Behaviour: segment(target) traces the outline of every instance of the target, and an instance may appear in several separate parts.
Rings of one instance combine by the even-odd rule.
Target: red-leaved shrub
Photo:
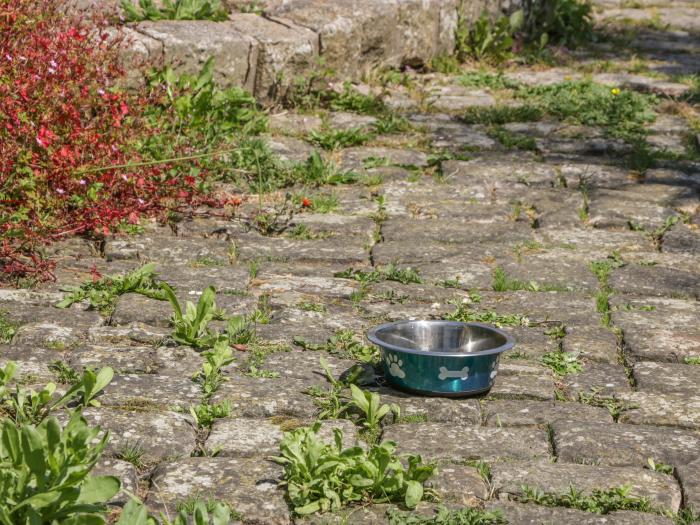
[[[71,234],[106,235],[120,224],[135,223],[143,217],[156,215],[175,205],[190,202],[197,196],[193,177],[180,177],[163,165],[123,168],[141,160],[133,146],[139,138],[157,132],[149,128],[142,117],[145,101],[144,95],[122,93],[113,87],[122,73],[118,58],[119,41],[108,37],[104,25],[73,19],[57,10],[54,0],[3,0],[0,5],[0,269],[5,276],[29,276],[39,279],[51,278],[52,263],[39,256],[41,247]]]

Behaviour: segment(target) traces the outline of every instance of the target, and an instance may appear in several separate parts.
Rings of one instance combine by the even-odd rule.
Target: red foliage
[[[0,269],[5,275],[50,278],[52,263],[36,255],[42,246],[70,234],[106,235],[121,223],[137,223],[141,217],[154,216],[173,206],[190,203],[198,197],[194,179],[176,176],[164,166],[105,169],[98,168],[136,163],[140,160],[133,145],[139,137],[156,131],[149,130],[141,117],[145,99],[137,94],[124,94],[113,88],[122,73],[118,59],[118,42],[108,37],[107,31],[92,19],[89,24],[72,19],[56,10],[54,0],[4,0],[0,6],[0,239]]]

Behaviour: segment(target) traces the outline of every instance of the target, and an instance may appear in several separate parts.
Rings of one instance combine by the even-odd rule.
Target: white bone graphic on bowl
[[[468,371],[469,373],[469,367],[464,366],[461,370],[453,371],[448,370],[445,366],[439,368],[440,372],[438,376],[439,380],[444,380],[448,378],[458,378],[462,380],[466,380],[469,376]]]

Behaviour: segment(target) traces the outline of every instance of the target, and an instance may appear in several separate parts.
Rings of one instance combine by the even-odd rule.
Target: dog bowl
[[[497,373],[498,361],[501,353],[512,348],[516,342],[510,335],[492,326],[479,323],[468,323],[445,321],[416,320],[395,322],[381,325],[370,330],[367,335],[368,339],[380,348],[385,377],[392,385],[400,389],[422,394],[457,397],[487,392],[492,386]]]

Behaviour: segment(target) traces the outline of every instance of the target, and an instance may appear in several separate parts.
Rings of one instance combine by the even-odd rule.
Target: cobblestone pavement
[[[468,399],[421,398],[378,386],[384,402],[396,402],[413,421],[384,425],[383,438],[397,441],[400,453],[416,452],[442,465],[432,483],[444,503],[501,509],[510,523],[663,524],[674,521],[657,513],[621,511],[605,516],[517,502],[525,484],[560,494],[571,485],[585,491],[630,485],[631,493],[673,513],[700,505],[700,217],[698,210],[700,163],[682,158],[695,136],[689,123],[698,113],[677,97],[689,88],[668,75],[698,72],[700,9],[691,2],[599,2],[598,22],[626,26],[625,38],[577,52],[569,66],[508,68],[502,78],[527,85],[555,83],[589,74],[598,82],[661,94],[656,121],[649,125],[649,144],[667,153],[642,175],[629,169],[630,146],[597,128],[554,120],[504,123],[498,132],[483,124],[467,124],[462,117],[471,106],[499,107],[517,104],[506,84],[469,87],[457,76],[413,75],[409,87],[391,85],[383,98],[413,122],[413,132],[378,136],[369,144],[323,153],[344,168],[362,173],[365,184],[325,186],[307,198],[330,197],[332,211],[296,213],[282,234],[267,237],[237,221],[210,217],[186,219],[169,226],[149,225],[141,235],[113,237],[96,247],[74,238],[53,248],[59,259],[58,283],[32,289],[0,289],[0,309],[19,326],[11,342],[0,347],[0,363],[16,360],[28,385],[57,380],[49,365],[59,359],[74,368],[112,366],[118,373],[102,397],[102,407],[85,410],[85,417],[113,434],[99,471],[115,473],[154,509],[164,509],[189,496],[217,497],[230,503],[248,523],[289,523],[294,521],[279,485],[281,468],[265,459],[276,452],[283,430],[314,420],[319,410],[306,389],[327,384],[318,359],[323,354],[336,375],[349,367],[365,330],[377,323],[407,318],[441,318],[460,308],[474,317],[495,316],[517,340],[517,347],[502,359],[494,388],[486,395]],[[229,401],[233,410],[209,429],[198,428],[187,409],[203,400],[200,388],[191,378],[203,363],[199,352],[171,341],[170,305],[135,294],[122,295],[108,317],[81,304],[64,311],[53,307],[64,295],[60,287],[85,281],[93,264],[103,274],[123,273],[147,261],[156,262],[159,276],[190,301],[209,284],[217,287],[217,305],[230,314],[262,313],[256,344],[238,353],[224,383],[209,402]],[[322,114],[272,113],[271,147],[282,157],[303,161],[313,149],[302,137],[325,122],[338,129],[372,126],[373,117],[341,112]],[[335,275],[349,268],[368,271],[393,265],[416,270],[422,282],[406,284],[387,279],[366,283]],[[559,376],[541,362],[543,355],[559,351],[575,354],[581,371]],[[385,523],[386,506],[376,505],[353,512],[350,523]],[[325,422],[326,427],[342,427],[349,443],[358,436],[350,421]],[[140,447],[144,455],[135,464],[122,460],[128,448]],[[485,460],[492,468],[488,480],[467,460]],[[240,217],[256,209],[257,196],[241,205]],[[284,195],[265,195],[266,206],[282,203]],[[506,275],[506,286],[494,287],[494,274]],[[674,469],[650,470],[649,459]],[[342,519],[327,516],[310,520],[315,523]],[[591,270],[595,261],[610,274]],[[332,352],[310,350],[316,344]]]

